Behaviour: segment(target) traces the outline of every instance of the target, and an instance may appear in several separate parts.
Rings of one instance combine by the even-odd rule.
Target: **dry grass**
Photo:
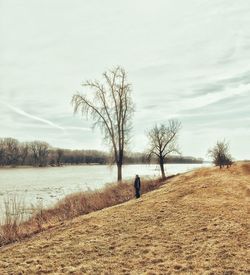
[[[24,204],[15,197],[13,198],[7,198],[5,205],[5,219],[3,225],[0,226],[0,247],[2,246],[25,238],[54,226],[59,222],[66,220],[95,211],[122,203],[131,199],[134,197],[134,190],[131,181],[124,181],[120,183],[107,184],[104,188],[96,191],[80,192],[69,195],[62,199],[53,207],[48,209],[44,209],[40,206],[33,209],[33,214],[29,219],[25,221],[24,216]],[[146,193],[159,187],[164,182],[159,179],[148,179],[143,179],[142,193]]]
[[[41,233],[29,239],[2,249],[0,256],[0,274],[42,274],[46,273],[55,274],[148,274],[225,274],[249,274],[249,242],[249,204],[250,174],[248,173],[250,165],[244,166],[237,164],[228,169],[205,168],[184,174],[174,178],[160,188],[144,195],[138,200],[134,199],[122,204],[98,211],[63,222],[56,227]]]
[[[4,219],[0,224],[0,244],[3,243],[8,242],[8,240],[12,240],[14,241],[19,239],[19,237],[20,231],[19,233],[20,226],[24,221],[24,210],[25,208],[23,200],[19,198],[16,196],[10,196],[5,198],[4,203]]]

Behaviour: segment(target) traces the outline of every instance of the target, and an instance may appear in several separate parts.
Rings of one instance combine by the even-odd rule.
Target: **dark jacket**
[[[140,189],[141,187],[140,177],[136,177],[134,183],[135,190],[136,189]]]

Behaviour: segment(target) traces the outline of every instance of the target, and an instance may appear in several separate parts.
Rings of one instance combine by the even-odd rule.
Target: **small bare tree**
[[[60,166],[64,155],[64,151],[62,149],[58,148],[56,151],[56,162],[57,166]]]
[[[178,153],[179,155],[179,151],[177,143],[177,135],[180,129],[181,125],[181,123],[177,120],[169,120],[168,125],[163,124],[157,125],[156,125],[148,132],[149,146],[149,158],[153,155],[155,155],[158,160],[160,167],[163,180],[165,176],[164,164],[168,155],[172,153]]]
[[[217,141],[216,145],[212,148],[208,150],[208,153],[212,159],[215,166],[219,166],[220,168],[220,169],[226,165],[227,167],[227,168],[232,165],[233,161],[232,162],[232,157],[229,152],[229,145],[225,140],[223,141]]]
[[[117,177],[118,181],[122,180],[122,169],[125,147],[128,143],[129,139],[129,135],[131,128],[131,121],[134,110],[134,105],[131,96],[131,84],[127,83],[127,75],[124,69],[118,66],[114,69],[103,73],[103,81],[88,81],[83,84],[83,86],[91,89],[95,92],[92,98],[85,96],[87,95],[77,94],[73,95],[72,102],[75,114],[79,109],[83,114],[90,115],[94,122],[94,126],[98,125],[104,133],[104,138],[112,148],[114,160],[117,166]]]

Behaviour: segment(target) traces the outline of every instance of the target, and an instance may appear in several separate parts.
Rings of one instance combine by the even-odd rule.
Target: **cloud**
[[[57,129],[65,131],[69,130],[76,131],[89,131],[92,129],[88,127],[70,126],[62,126],[52,122],[52,121],[36,116],[26,112],[21,109],[7,103],[0,100],[0,103],[5,106],[11,110],[15,113],[21,115],[26,118],[30,118],[29,119],[41,122],[44,126],[46,125],[55,129]],[[27,127],[36,128],[39,126],[36,124],[28,124],[26,122],[25,126]],[[42,126],[38,127],[41,128],[41,127]],[[42,128],[44,128],[43,126]]]
[[[246,93],[250,93],[250,84],[245,85],[241,84],[240,86],[236,88],[232,88],[221,91],[210,93],[212,92],[207,93],[203,95],[184,100],[185,101],[180,102],[179,105],[182,110],[190,110],[200,108],[220,101],[225,99],[234,97],[246,94]]]
[[[1,104],[7,107],[16,113],[28,118],[34,120],[41,122],[50,126],[56,129],[63,130],[65,130],[66,129],[50,121],[34,115],[28,113],[16,107],[2,101],[0,101]]]
[[[241,84],[246,84],[244,85],[250,84],[250,71],[246,71],[242,73],[237,75],[238,76],[224,76],[223,78],[216,80],[214,80],[210,79],[209,82],[202,84],[199,85],[202,87],[196,88],[194,89],[194,93],[197,94],[201,94],[217,92],[220,90],[223,90],[228,87],[234,87],[234,88],[240,85]]]

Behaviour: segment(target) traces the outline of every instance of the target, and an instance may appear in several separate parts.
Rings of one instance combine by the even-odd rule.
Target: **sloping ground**
[[[239,163],[229,169],[207,168],[194,171],[174,178],[158,190],[145,194],[140,200],[133,200],[123,204],[77,218],[69,222],[65,222],[50,230],[22,242],[5,248],[0,251],[0,274],[41,274],[45,273],[62,274],[169,274],[176,273],[199,274],[245,274],[250,273],[249,251],[250,245],[249,232],[250,164]]]

